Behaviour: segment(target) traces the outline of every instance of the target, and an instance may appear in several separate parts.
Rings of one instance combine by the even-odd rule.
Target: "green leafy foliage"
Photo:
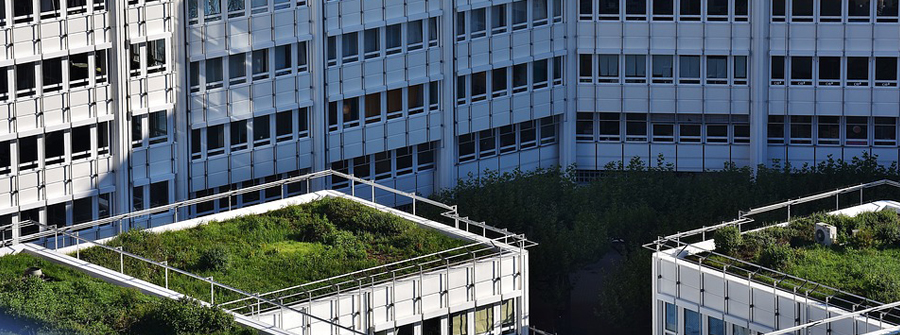
[[[742,239],[740,231],[737,227],[731,226],[724,227],[717,230],[714,235],[714,240],[716,251],[728,255],[733,255],[735,251],[739,248],[742,243]]]
[[[287,207],[259,215],[251,215],[218,222],[213,222],[187,230],[166,232],[159,234],[135,231],[128,232],[109,242],[109,246],[121,246],[126,251],[157,261],[167,261],[170,265],[248,292],[267,292],[356,271],[374,266],[450,249],[467,243],[443,235],[430,229],[420,228],[417,224],[346,199],[329,198],[311,203]],[[183,275],[170,273],[169,284],[171,289],[208,302],[211,294],[209,284]],[[125,259],[125,274],[160,285],[165,281],[163,268],[150,267],[133,259]],[[117,254],[100,248],[90,248],[81,252],[82,259],[119,271],[119,259]],[[236,293],[216,288],[215,302],[220,303],[241,297]]]
[[[679,173],[660,156],[653,165],[637,159],[610,164],[591,182],[576,180],[574,168],[504,173],[487,172],[476,178],[460,181],[457,186],[436,196],[438,200],[458,205],[463,215],[524,234],[541,245],[532,249],[530,256],[532,281],[542,289],[532,291],[534,303],[553,305],[563,316],[569,299],[569,274],[587,263],[596,261],[609,250],[610,238],[623,238],[627,247],[627,258],[615,268],[605,269],[611,279],[605,280],[599,294],[597,319],[591,321],[607,333],[628,334],[650,333],[651,317],[649,262],[638,261],[647,252],[638,246],[655,238],[735,218],[739,210],[844,186],[886,178],[899,179],[898,165],[880,166],[875,157],[861,150],[861,156],[848,161],[829,159],[815,165],[794,166],[775,160],[770,168],[761,166],[755,170],[726,164],[722,170],[699,173]],[[744,236],[739,252],[758,255],[767,244],[782,243],[799,246],[808,245],[812,239],[812,228],[798,230],[797,234],[777,229],[770,236]],[[566,322],[555,315],[531,315],[533,324],[546,330],[566,331]],[[893,194],[866,191],[866,199],[900,198]],[[798,216],[818,210],[795,206],[793,215]],[[624,299],[632,292],[645,292],[644,298]],[[858,200],[853,197],[841,197],[842,206]],[[885,234],[892,235],[890,228],[884,227]]]
[[[79,271],[55,264],[27,254],[17,254],[0,257],[0,313],[23,324],[16,329],[6,329],[0,325],[0,331],[9,330],[16,333],[103,334],[251,334],[248,330],[238,327],[232,316],[216,308],[204,307],[195,302],[164,299],[145,295],[134,289],[123,288],[91,277]],[[41,268],[46,278],[23,277],[24,270],[32,265]]]

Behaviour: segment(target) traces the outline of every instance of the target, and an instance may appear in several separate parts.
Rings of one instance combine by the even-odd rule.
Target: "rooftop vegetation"
[[[135,289],[123,288],[91,277],[77,270],[55,264],[27,254],[17,254],[0,257],[0,334],[216,334],[220,335],[253,334],[249,329],[238,327],[232,316],[218,309],[202,306],[195,300],[172,300],[145,295]],[[23,275],[29,267],[38,267],[43,271],[44,278]]]
[[[395,216],[343,198],[330,198],[310,203],[292,206],[258,215],[250,215],[219,222],[213,222],[186,230],[165,232],[160,234],[138,231],[127,232],[107,244],[155,261],[167,261],[170,265],[251,293],[263,293],[331,277],[384,264],[450,249],[467,243]],[[211,293],[209,283],[169,272],[169,288],[208,302]],[[164,270],[126,257],[124,273],[160,285],[164,283]],[[82,259],[119,271],[119,255],[109,250],[94,247],[81,252]],[[216,291],[215,302],[223,302],[239,297],[222,289]]]
[[[900,216],[894,211],[887,210],[878,212],[865,212],[853,217],[820,213],[793,220],[786,226],[775,226],[757,231],[739,235],[736,228],[721,229],[716,232],[714,239],[718,252],[772,269],[881,302],[891,302],[900,300]],[[815,225],[819,221],[838,227],[837,242],[829,247],[816,243],[814,237]],[[729,263],[721,258],[716,261]]]

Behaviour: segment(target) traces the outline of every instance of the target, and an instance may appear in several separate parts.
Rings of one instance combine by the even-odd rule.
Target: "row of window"
[[[85,13],[91,8],[95,12],[106,10],[106,0],[49,0],[33,1],[13,0],[7,2],[11,4],[8,8],[5,2],[0,2],[0,27],[9,24],[29,24],[34,23],[40,20],[49,20],[58,18],[64,15],[75,15]],[[12,13],[12,22],[7,21],[7,13]]]
[[[232,209],[278,199],[282,197],[292,196],[307,193],[306,182],[288,183],[282,187],[271,187],[259,191],[242,193],[242,194],[211,201],[199,203],[193,207],[194,215],[205,215],[220,211],[226,211]],[[214,188],[197,191],[194,193],[193,198],[198,198],[218,194],[273,182],[284,179],[295,177],[309,173],[309,169],[303,169],[297,171],[241,182]]]
[[[68,91],[76,88],[105,83],[107,79],[107,50],[99,50],[95,52],[77,54],[10,66],[0,68],[0,101],[4,101],[19,97],[31,97],[39,93],[43,94],[62,91]],[[10,73],[14,79],[10,82]],[[10,83],[15,85],[10,87]]]
[[[137,211],[168,205],[170,204],[169,197],[169,181],[159,181],[161,182],[152,183],[148,185],[136,186],[132,187],[132,211]]]
[[[536,60],[530,63],[517,64],[512,66],[494,69],[457,77],[457,104],[473,103],[489,99],[525,92],[546,88],[551,85],[555,86],[563,84],[564,66],[565,64],[562,55],[548,59]],[[552,76],[552,83],[549,81]]]
[[[651,55],[581,54],[579,60],[579,83],[598,83],[617,84],[623,82],[627,84],[643,84],[648,82],[660,84],[699,84],[704,83],[710,85],[748,85],[748,63],[747,56],[689,55]]]
[[[820,56],[816,57],[808,56],[771,56],[771,85],[810,86],[840,86],[863,87],[871,86],[882,87],[898,87],[898,57],[836,57]]]
[[[475,335],[490,334],[494,334],[495,326],[500,325],[500,331],[507,335],[506,331],[513,331],[516,323],[516,308],[514,299],[507,299],[498,304],[476,307],[473,314],[474,320],[473,325]],[[473,310],[452,313],[449,318],[450,335],[470,335],[469,328],[470,321],[469,315]],[[499,322],[494,323],[495,311],[495,306],[500,306]],[[440,334],[439,329],[438,332],[423,332],[423,334],[432,334],[436,335]]]
[[[878,22],[898,22],[898,0],[833,0],[825,1],[803,0],[772,0],[771,21],[776,22],[817,22],[821,23],[834,22],[870,22],[874,20]]]
[[[79,224],[110,217],[113,209],[112,205],[113,197],[113,193],[102,193],[95,196],[82,198],[27,210],[18,213],[18,222],[25,222],[29,221],[43,223],[60,227],[70,226],[75,224]],[[39,232],[41,230],[39,226],[20,227],[19,236],[25,236]],[[0,226],[4,226],[12,224],[13,220],[13,214],[0,215]],[[11,231],[7,231],[7,236],[0,236],[0,239],[11,239]],[[45,217],[41,218],[42,212]]]
[[[768,118],[768,143],[775,144],[799,144],[865,146],[897,146],[897,117],[833,116],[807,116],[795,115],[791,116],[771,115]]]
[[[745,327],[734,324],[730,324],[720,319],[708,315],[704,321],[702,314],[690,309],[682,308],[683,313],[678,313],[679,309],[676,305],[668,303],[664,303],[663,307],[664,311],[663,315],[664,321],[665,335],[675,335],[679,334],[688,335],[752,335],[756,333]],[[679,320],[679,315],[683,315],[683,319]],[[679,329],[681,325],[683,328]],[[730,325],[730,327],[725,326]]]
[[[167,111],[158,111],[143,115],[134,115],[131,120],[132,130],[132,136],[131,138],[132,148],[137,148],[143,146],[169,142],[169,134],[168,115]],[[145,134],[144,129],[148,129]]]
[[[410,174],[434,169],[436,155],[437,141],[396,149],[331,163],[331,169],[340,172],[364,179],[386,180]],[[349,180],[332,175],[332,188],[338,189],[350,186]]]
[[[243,84],[248,82],[309,71],[307,41],[297,43],[282,45],[272,48],[255,50],[251,52],[241,53],[198,61],[191,62],[189,76],[191,93],[198,92],[203,88],[210,90]],[[274,68],[268,65],[274,63]]]
[[[457,12],[456,35],[457,41],[472,40],[489,36],[495,36],[514,31],[543,26],[549,23],[551,12],[553,22],[562,22],[564,10],[562,0],[535,0],[530,1],[520,0],[507,4],[501,4],[483,8],[478,8],[462,12]]]
[[[551,116],[536,120],[532,120],[520,123],[463,135],[458,137],[458,162],[462,163],[496,156],[542,146],[551,145],[557,143],[557,119]]]
[[[337,36],[329,36],[327,40],[327,63],[329,67],[355,63],[363,59],[370,59],[435,47],[439,46],[439,17],[401,23],[354,32],[347,33]],[[427,45],[424,37],[428,36]],[[362,56],[359,51],[363,49]]]
[[[749,18],[749,0],[579,0],[579,20],[584,21],[602,20],[600,21],[613,20],[645,21],[649,18],[654,21],[672,21],[677,17],[679,21],[720,21],[747,22]]]
[[[223,19],[223,9],[228,18],[236,18],[254,14],[263,13],[274,11],[287,10],[307,6],[307,0],[199,0],[187,0],[189,24],[197,24],[201,22],[215,22]],[[201,18],[200,7],[202,7],[202,16]],[[138,0],[128,0],[136,2]]]
[[[608,113],[578,112],[576,120],[576,142],[612,142],[619,143],[624,142],[649,143],[720,144],[750,144],[750,127],[748,115],[740,115],[664,114],[629,113]]]
[[[343,129],[351,129],[364,124],[371,124],[418,114],[428,111],[437,111],[440,107],[440,87],[439,80],[425,84],[419,84],[387,91],[368,94],[363,96],[348,98],[338,101],[332,101],[328,103],[328,131],[333,132]]]
[[[150,41],[129,45],[129,70],[132,77],[157,73],[166,71],[167,56],[166,55],[167,50],[166,39]]]
[[[110,137],[108,121],[93,125],[87,125],[70,129],[51,132],[40,135],[36,135],[0,142],[0,175],[8,174],[12,171],[13,157],[17,158],[16,162],[19,172],[35,169],[42,166],[46,166],[67,164],[73,161],[82,160],[109,154]]]
[[[205,157],[212,157],[270,145],[279,142],[292,141],[310,136],[309,129],[309,112],[308,107],[278,112],[273,114],[257,116],[252,119],[233,121],[228,124],[217,125],[191,131],[191,159],[201,159]],[[226,133],[231,135],[226,137]]]

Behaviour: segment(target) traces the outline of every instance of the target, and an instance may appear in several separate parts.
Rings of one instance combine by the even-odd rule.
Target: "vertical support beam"
[[[770,14],[771,0],[753,0],[750,7],[753,13],[750,17],[751,21],[751,47],[749,65],[750,63],[750,101],[750,120],[751,134],[750,138],[751,150],[751,161],[754,172],[760,164],[767,164],[767,126],[768,122],[769,56],[769,40]]]
[[[438,146],[437,168],[435,174],[437,178],[435,191],[444,188],[454,187],[457,179],[456,154],[457,145],[456,128],[457,109],[456,104],[456,83],[457,63],[455,59],[456,50],[455,31],[456,12],[455,7],[456,1],[450,0],[440,0],[443,14],[440,21],[441,51],[443,61],[441,71],[445,74],[442,83],[441,92],[441,113],[442,129],[441,140]]]

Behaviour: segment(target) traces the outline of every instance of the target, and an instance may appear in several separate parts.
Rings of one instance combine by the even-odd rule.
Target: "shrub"
[[[231,260],[230,253],[226,248],[219,246],[214,246],[208,249],[207,249],[202,252],[198,261],[198,267],[202,269],[216,271],[222,271],[226,269],[230,266]]]
[[[742,237],[738,228],[734,226],[727,226],[717,230],[714,235],[714,240],[716,251],[720,252],[727,255],[734,255],[737,250],[742,246]]]
[[[794,250],[788,246],[780,244],[772,244],[763,248],[760,253],[758,263],[763,266],[772,269],[779,270],[783,269],[793,262],[795,258]]]
[[[872,229],[870,228],[862,228],[864,229],[859,229],[856,233],[849,237],[848,242],[849,245],[858,248],[868,248],[873,247],[876,243],[876,239]]]
[[[197,300],[186,298],[177,300],[163,299],[153,304],[142,319],[132,327],[132,333],[149,334],[209,334],[213,333],[231,331],[236,325],[232,316],[215,307],[201,305]]]
[[[886,219],[876,226],[874,234],[878,242],[885,246],[900,246],[900,221],[897,220],[896,214],[893,214],[893,219]]]

